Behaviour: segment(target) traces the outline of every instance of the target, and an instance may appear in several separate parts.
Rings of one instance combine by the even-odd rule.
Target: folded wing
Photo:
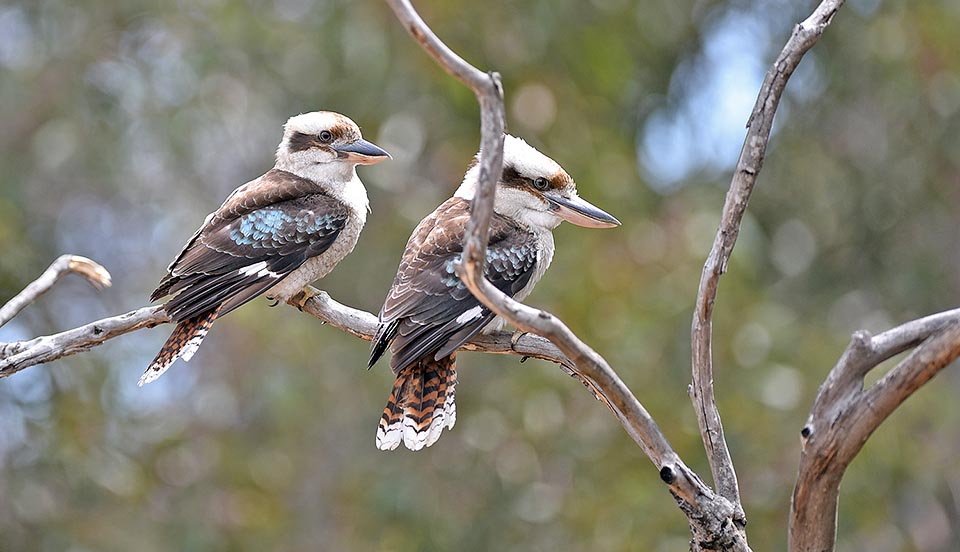
[[[174,321],[191,318],[217,308],[221,316],[261,294],[298,268],[307,260],[326,251],[339,235],[348,218],[348,209],[334,198],[318,192],[312,183],[283,171],[273,170],[257,180],[237,190],[203,225],[172,264],[152,296],[153,301],[169,294],[177,294],[165,304],[165,308]]]
[[[494,319],[495,315],[474,297],[456,275],[454,266],[461,259],[463,238],[469,217],[469,203],[460,198],[451,198],[421,222],[409,240],[396,277],[380,314],[381,330],[375,341],[370,361],[371,366],[389,346],[392,352],[391,366],[395,372],[428,356],[438,359],[448,356]],[[533,235],[496,214],[492,222],[484,275],[496,287],[512,297],[527,285],[537,264],[537,251]]]

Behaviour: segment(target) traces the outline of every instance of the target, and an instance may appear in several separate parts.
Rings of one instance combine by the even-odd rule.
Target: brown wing
[[[390,347],[392,354],[391,366],[395,372],[428,356],[438,358],[448,355],[496,317],[473,296],[455,274],[455,264],[461,258],[463,238],[469,217],[469,202],[460,198],[451,198],[420,223],[409,240],[393,284],[380,313],[381,326],[373,345],[370,366]],[[512,296],[527,285],[537,262],[537,252],[533,236],[503,217],[495,216],[492,222],[484,276],[499,289]]]
[[[165,309],[176,320],[189,318],[225,304],[221,316],[267,290],[310,258],[324,252],[338,236],[348,217],[348,209],[336,199],[320,193],[316,184],[283,171],[272,170],[259,179],[240,188],[232,194],[218,210],[210,216],[171,265],[169,271],[152,296],[153,301],[173,292],[178,295],[166,303]]]

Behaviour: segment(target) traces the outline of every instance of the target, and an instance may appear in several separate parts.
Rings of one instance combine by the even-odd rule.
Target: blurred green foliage
[[[366,344],[293,311],[257,301],[218,323],[196,358],[141,390],[134,383],[171,328],[132,333],[90,352],[0,380],[0,549],[7,551],[324,550],[685,550],[689,531],[650,464],[601,405],[551,364],[490,355],[462,354],[458,425],[427,451],[382,453],[374,449],[375,426],[393,378],[384,364],[365,372]],[[427,59],[380,2],[316,0],[85,0],[10,0],[0,10],[0,299],[12,296],[61,252],[89,255],[112,270],[115,286],[99,293],[70,277],[0,332],[3,342],[52,332],[141,306],[183,241],[231,189],[268,169],[286,117],[319,108],[344,112],[396,160],[362,170],[374,211],[357,249],[321,286],[341,301],[376,313],[412,226],[454,190],[478,142],[477,107],[471,94]],[[908,3],[850,0],[788,86],[764,168],[716,307],[717,395],[740,478],[754,550],[782,550],[802,424],[818,386],[856,328],[876,330],[956,305],[960,287],[960,54],[960,4],[953,0]],[[529,301],[554,311],[617,368],[689,464],[708,474],[687,393],[691,307],[751,105],[765,69],[813,1],[563,0],[469,2],[424,0],[416,4],[436,32],[469,61],[503,73],[511,128],[563,164],[586,197],[625,222],[610,232],[560,226],[555,264]],[[960,550],[959,373],[950,368],[905,404],[872,438],[843,481],[839,550]]]

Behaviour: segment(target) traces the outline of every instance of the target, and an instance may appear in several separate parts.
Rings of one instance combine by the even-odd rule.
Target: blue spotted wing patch
[[[311,210],[294,210],[282,205],[257,210],[241,217],[237,224],[231,225],[230,238],[238,247],[249,246],[255,249],[287,249],[309,243],[319,237],[339,232],[345,220],[343,212],[324,212],[318,213]]]
[[[307,260],[326,251],[335,240],[347,221],[349,210],[340,202],[326,195],[315,193],[239,213],[234,218],[224,215],[213,219],[203,228],[171,267],[170,274],[157,290],[178,294],[165,305],[167,312],[177,320],[187,318],[229,302],[222,315],[259,295],[298,268]]]

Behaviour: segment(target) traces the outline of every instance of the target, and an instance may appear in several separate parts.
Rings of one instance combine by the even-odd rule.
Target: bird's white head
[[[378,163],[391,157],[386,151],[363,139],[359,127],[350,118],[334,112],[321,111],[297,115],[289,119],[284,127],[284,134],[276,155],[276,168],[284,170],[315,181],[331,180],[340,181],[350,181],[354,173],[355,166],[359,164],[368,165]]]
[[[552,230],[564,220],[580,226],[595,228],[613,227],[620,224],[617,219],[579,197],[574,180],[557,162],[543,154],[519,138],[505,134],[504,147],[503,172],[497,184],[494,211],[530,228]],[[454,196],[472,200],[477,190],[479,174],[479,158],[482,153],[478,153]]]

